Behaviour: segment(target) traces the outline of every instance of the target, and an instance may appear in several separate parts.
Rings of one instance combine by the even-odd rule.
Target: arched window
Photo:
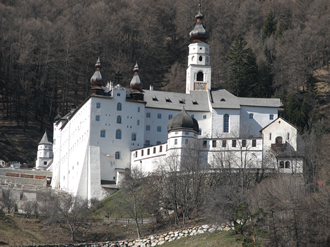
[[[227,114],[225,114],[223,118],[223,131],[224,133],[228,133],[229,131],[229,115]]]
[[[121,131],[122,130],[118,129],[116,131],[116,139],[121,139]]]
[[[198,72],[197,75],[197,81],[203,81],[203,72]]]
[[[121,152],[117,151],[115,153],[115,159],[120,159],[120,153]]]
[[[117,111],[121,111],[122,109],[122,105],[123,104],[119,103],[117,105]]]
[[[282,144],[282,138],[283,137],[280,136],[276,137],[276,141],[275,139],[276,144]]]
[[[121,123],[121,116],[117,116],[117,123]]]

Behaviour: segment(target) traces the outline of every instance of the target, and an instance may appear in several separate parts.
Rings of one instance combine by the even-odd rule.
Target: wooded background
[[[100,57],[103,67],[102,72],[106,81],[115,81],[115,73],[120,71],[123,76],[122,85],[127,87],[133,75],[132,69],[137,60],[141,70],[140,75],[147,89],[151,84],[158,90],[184,92],[189,40],[188,35],[195,25],[195,16],[198,11],[198,1],[184,0],[130,0],[110,1],[74,0],[70,1],[60,0],[1,0],[0,5],[0,110],[1,123],[0,158],[33,162],[36,156],[37,146],[46,128],[52,137],[52,123],[57,114],[64,115],[69,111],[71,104],[79,105],[89,94],[90,82],[96,60]],[[204,24],[210,35],[209,43],[211,47],[212,83],[213,87],[221,86],[238,96],[259,97],[280,97],[285,107],[286,118],[303,132],[310,131],[314,123],[325,116],[329,99],[328,95],[329,79],[328,70],[330,54],[329,50],[330,30],[329,0],[324,0],[211,0],[202,2],[201,12],[205,15]]]

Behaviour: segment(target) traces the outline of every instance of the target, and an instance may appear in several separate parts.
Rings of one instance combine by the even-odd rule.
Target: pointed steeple
[[[42,138],[39,143],[39,145],[44,144],[52,144],[48,139],[47,133],[46,130]]]
[[[195,16],[196,20],[196,24],[194,28],[189,34],[190,38],[195,42],[201,41],[206,42],[206,41],[209,37],[209,33],[205,28],[203,24],[203,20],[204,16],[201,12],[201,4],[199,4],[199,11],[197,15]]]
[[[130,85],[131,89],[136,90],[140,90],[138,91],[142,90],[143,86],[143,83],[138,73],[139,73],[139,69],[140,70],[138,65],[137,62],[136,63],[133,69],[134,73],[133,77],[130,83]]]

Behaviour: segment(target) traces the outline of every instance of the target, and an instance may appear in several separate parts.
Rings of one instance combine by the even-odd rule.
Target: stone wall
[[[167,242],[172,242],[172,241],[181,239],[186,237],[193,236],[206,233],[213,233],[216,231],[227,231],[235,229],[233,226],[227,224],[215,225],[208,225],[206,224],[201,226],[191,227],[185,229],[168,232],[168,233],[152,235],[139,239],[131,240],[113,241],[94,243],[74,244],[62,245],[64,244],[58,245],[45,245],[43,246],[66,247],[73,247],[71,246],[80,247],[145,247],[160,246]],[[40,245],[39,247],[44,247]]]

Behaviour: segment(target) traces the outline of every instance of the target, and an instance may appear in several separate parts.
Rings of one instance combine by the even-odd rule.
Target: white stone
[[[209,229],[211,227],[208,225],[202,225],[202,228],[205,229]]]
[[[214,228],[210,228],[208,231],[211,233],[215,232],[217,230]]]

